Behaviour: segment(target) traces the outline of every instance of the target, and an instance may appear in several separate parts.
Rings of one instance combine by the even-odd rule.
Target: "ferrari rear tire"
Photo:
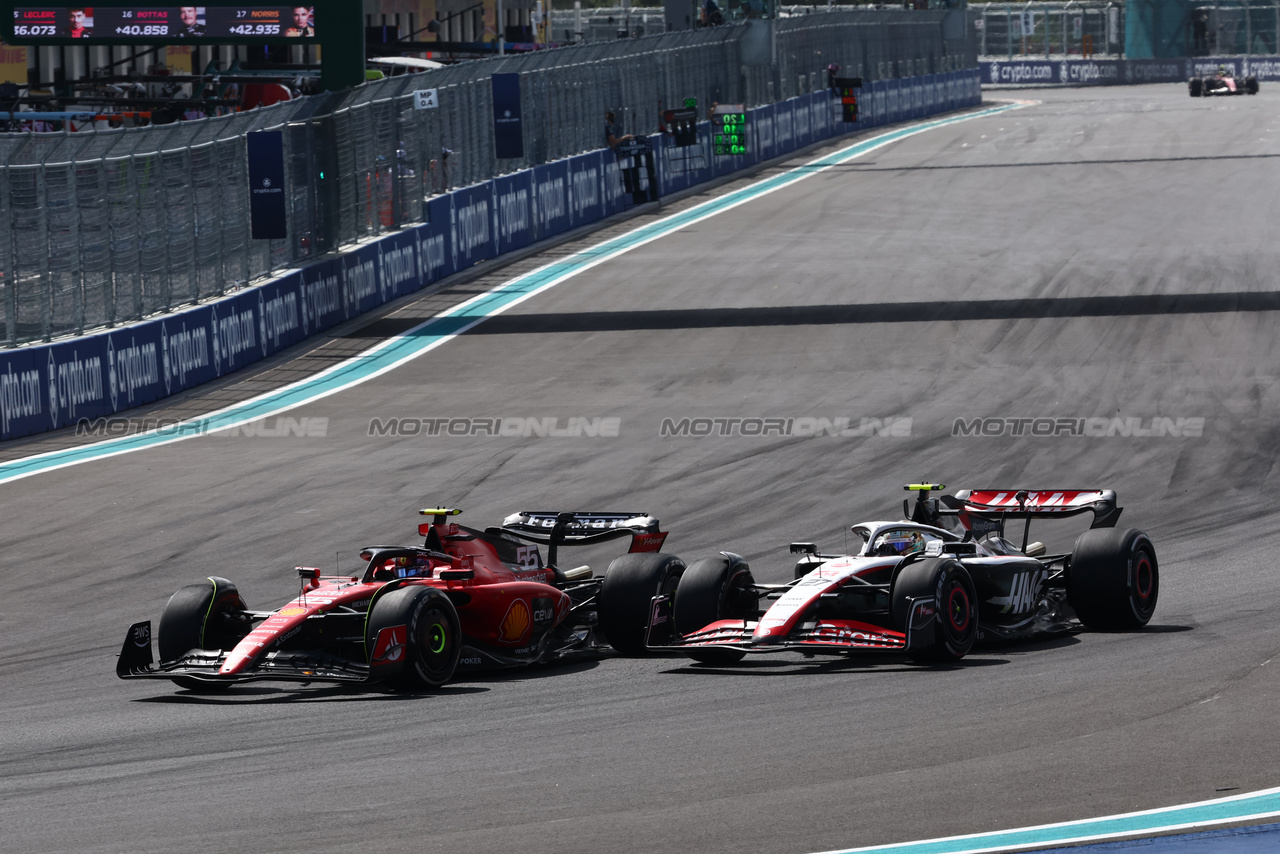
[[[201,582],[181,588],[168,600],[160,619],[157,634],[159,656],[162,663],[174,662],[193,649],[230,650],[250,631],[251,623],[246,614],[247,606],[233,583],[223,577],[210,577]],[[173,681],[181,687],[197,691],[219,691],[230,687],[231,682],[211,682],[189,677],[174,677]]]
[[[1154,614],[1159,592],[1159,572],[1154,546],[1145,533],[1135,529],[1098,528],[1085,531],[1076,541],[1067,574],[1068,600],[1082,624],[1091,629],[1114,630],[1133,630],[1146,625]]]
[[[758,615],[758,599],[750,588],[754,581],[748,563],[735,555],[733,559],[723,556],[696,561],[688,566],[679,580],[673,602],[673,613],[676,629],[682,635],[691,633],[719,620],[750,620]],[[739,650],[704,648],[690,648],[684,651],[691,659],[708,664],[730,664],[742,659],[746,653]]]
[[[404,627],[403,648],[395,650],[394,645],[382,653],[386,663],[370,662],[371,667],[402,665],[385,681],[393,687],[404,690],[417,691],[437,688],[450,681],[456,669],[461,651],[461,630],[456,608],[446,594],[434,588],[417,585],[408,585],[391,591],[376,599],[371,607],[366,635],[370,657],[375,653],[379,635],[384,629]]]
[[[1191,97],[1201,97],[1202,93],[1203,81],[1199,78],[1191,78],[1189,81],[1189,91]]]
[[[680,579],[685,570],[685,563],[676,556],[657,553],[638,553],[624,555],[611,562],[605,574],[597,600],[598,625],[612,647],[619,652],[628,655],[639,655],[645,652],[644,643],[649,621],[652,597],[662,594],[674,596]]]
[[[926,644],[911,651],[912,658],[924,662],[947,662],[960,660],[971,650],[977,638],[978,622],[978,601],[975,587],[968,570],[955,558],[927,558],[902,569],[893,580],[890,594],[892,622],[898,631],[907,633],[912,599],[931,598],[936,602],[932,635]]]

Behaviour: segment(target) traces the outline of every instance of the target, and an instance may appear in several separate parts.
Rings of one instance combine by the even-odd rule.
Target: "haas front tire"
[[[173,594],[162,612],[157,633],[159,657],[162,663],[173,662],[192,650],[231,650],[249,631],[251,626],[246,604],[233,583],[223,577],[210,577],[201,582],[183,587]],[[181,687],[198,691],[217,691],[229,688],[230,682],[209,682],[190,677],[174,677],[173,681]]]
[[[680,579],[673,602],[673,615],[677,631],[682,635],[689,634],[719,620],[749,620],[757,615],[758,599],[750,588],[754,581],[748,563],[736,555],[699,560],[689,565]],[[738,650],[703,648],[690,648],[685,651],[691,659],[708,664],[730,664],[742,659],[746,653]]]
[[[644,653],[644,642],[649,622],[652,598],[660,594],[673,595],[686,566],[679,557],[655,553],[625,554],[611,562],[606,572],[598,597],[598,624],[611,646],[619,652],[628,655],[638,655]]]
[[[383,679],[393,687],[406,690],[426,690],[441,687],[454,675],[461,649],[461,636],[459,620],[455,607],[446,595],[437,589],[416,585],[397,588],[377,598],[371,606],[366,634],[371,668],[375,679]],[[379,676],[380,669],[388,675]]]
[[[1191,97],[1201,97],[1202,93],[1203,81],[1199,78],[1191,78],[1189,81],[1189,92]]]
[[[904,567],[894,579],[891,590],[891,617],[897,631],[907,632],[912,600],[931,597],[935,603],[935,611],[930,635],[922,646],[917,638],[912,638],[914,648],[911,653],[916,660],[930,662],[958,661],[970,651],[977,637],[978,617],[978,602],[974,584],[963,564],[953,558],[928,558]]]
[[[1136,629],[1146,625],[1154,613],[1159,593],[1159,571],[1154,546],[1145,533],[1134,529],[1099,528],[1086,531],[1076,541],[1067,575],[1068,599],[1078,618],[1087,628],[1109,630]]]

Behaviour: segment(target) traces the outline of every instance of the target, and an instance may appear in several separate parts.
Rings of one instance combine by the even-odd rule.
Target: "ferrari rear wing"
[[[668,533],[660,531],[660,521],[646,513],[523,511],[507,517],[499,530],[524,540],[548,545],[547,565],[555,565],[557,547],[561,545],[576,546],[598,543],[630,535],[632,540],[629,552],[659,552]]]

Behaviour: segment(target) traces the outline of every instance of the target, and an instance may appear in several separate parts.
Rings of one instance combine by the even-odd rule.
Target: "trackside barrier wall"
[[[760,106],[823,89],[828,64],[867,81],[913,77],[975,68],[977,57],[963,11],[859,8],[676,32],[490,57],[222,116],[146,127],[0,134],[0,270],[0,347],[42,342],[137,321],[238,291],[266,277],[422,221],[422,199],[591,151],[603,145],[605,113],[615,111],[622,132],[640,135],[658,132],[661,112],[694,98],[704,113],[714,103]],[[251,241],[246,136],[261,130],[283,131],[288,238]],[[493,142],[492,76],[518,73],[523,109],[523,156],[499,159]],[[436,108],[416,109],[415,90],[436,89]]]
[[[101,419],[221,377],[387,302],[413,292],[476,263],[621,212],[631,204],[624,192],[619,159],[609,150],[596,150],[431,197],[422,210],[425,221],[219,300],[137,324],[68,341],[0,352],[0,439],[9,439],[77,424],[103,437],[129,431],[123,422]],[[669,137],[653,135],[661,193],[687,188],[834,136],[981,103],[979,72],[967,70],[870,83],[864,90],[859,123],[850,126],[839,121],[838,105],[828,92],[812,93],[748,111],[749,154],[736,157],[712,156],[709,125],[700,127],[699,147],[676,149]],[[165,427],[179,433],[203,429],[195,425]]]
[[[1011,86],[1050,85],[1070,86],[1186,82],[1189,78],[1213,75],[1222,66],[1236,76],[1255,76],[1261,81],[1280,81],[1280,56],[1205,56],[1192,58],[1136,60],[1116,59],[1056,59],[979,60],[982,84],[986,86],[1006,85]]]

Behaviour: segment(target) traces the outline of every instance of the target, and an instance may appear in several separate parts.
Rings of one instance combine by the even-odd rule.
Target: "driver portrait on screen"
[[[292,11],[292,25],[283,33],[287,37],[314,37],[315,33],[312,23],[312,7],[304,6],[293,6]]]
[[[92,8],[84,7],[73,7],[69,10],[70,38],[84,38],[92,36]]]
[[[179,15],[181,26],[175,34],[180,38],[205,37],[205,24],[198,22],[204,11],[204,7],[179,7]]]

